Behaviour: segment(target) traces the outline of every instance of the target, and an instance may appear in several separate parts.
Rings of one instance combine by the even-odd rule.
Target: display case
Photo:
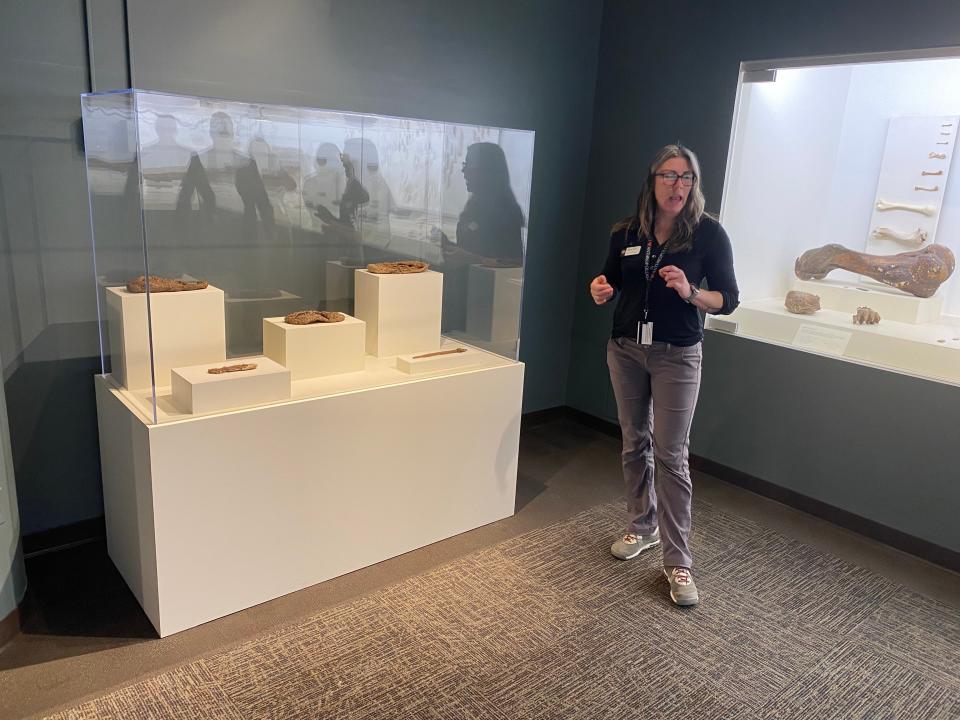
[[[523,379],[517,353],[534,135],[525,131],[132,91],[83,95],[82,102],[103,362],[96,384],[108,552],[161,635],[166,635],[513,514]]]
[[[194,415],[174,392],[177,368],[233,365],[237,359],[279,358],[265,348],[264,327],[300,310],[336,311],[366,323],[366,365],[343,373],[321,360],[325,353],[339,354],[341,334],[315,324],[297,336],[314,335],[316,343],[290,343],[288,361],[302,368],[315,358],[317,368],[292,374],[289,400],[411,380],[395,361],[395,356],[467,348],[475,364],[495,365],[516,360],[534,138],[533,132],[282,106],[234,102],[133,90],[83,95],[82,102],[104,373],[149,422],[167,422]],[[370,263],[423,260],[430,268],[422,274],[372,276],[365,270]],[[126,286],[142,276],[151,280],[139,293]],[[240,386],[240,372],[216,383]],[[435,372],[444,373],[448,364],[431,359]],[[449,369],[465,368],[462,357],[450,360]],[[236,407],[246,407],[248,398],[239,392]]]
[[[741,68],[720,219],[733,241],[742,304],[729,318],[708,317],[709,328],[952,384],[960,384],[960,285],[954,272],[960,245],[960,184],[949,181],[960,122],[960,51],[924,51],[909,53],[745,63]]]

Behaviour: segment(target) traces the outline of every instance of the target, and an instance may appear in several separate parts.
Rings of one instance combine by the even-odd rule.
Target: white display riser
[[[202,414],[226,411],[243,407],[288,400],[291,394],[291,371],[265,356],[253,356],[233,359],[220,365],[255,364],[255,368],[248,370],[215,374],[209,372],[212,366],[208,364],[175,369],[171,370],[172,382],[171,388],[173,404],[183,413]]]
[[[488,342],[507,342],[516,340],[519,334],[519,326],[523,269],[519,267],[515,268],[492,268],[481,265],[471,265],[468,274],[468,294],[466,324],[466,332],[468,336]]]
[[[363,321],[347,315],[340,323],[317,323],[306,325],[292,325],[285,322],[283,317],[263,318],[263,351],[265,355],[290,370],[294,380],[298,380],[342,373],[363,371],[365,364],[366,325]]]
[[[203,290],[150,293],[150,324],[148,328],[147,297],[145,293],[129,293],[124,286],[105,288],[112,371],[118,383],[131,390],[151,388],[150,339],[153,343],[153,357],[156,386],[170,385],[172,368],[226,360],[224,292],[216,287],[209,286]]]
[[[830,355],[952,383],[960,383],[960,324],[933,323],[922,325],[883,320],[878,325],[854,325],[851,314],[828,310],[821,310],[812,315],[791,314],[784,306],[781,298],[743,302],[732,315],[720,318],[722,328],[729,320],[737,323],[737,334]],[[708,317],[708,328],[714,319]]]
[[[938,296],[922,298],[906,294],[891,288],[877,287],[872,288],[861,285],[851,285],[828,279],[817,281],[808,281],[794,280],[793,290],[817,294],[821,299],[821,308],[854,315],[858,307],[866,306],[878,312],[882,319],[912,324],[936,323],[942,314],[943,299]]]
[[[366,352],[379,357],[384,357],[438,350],[441,342],[441,312],[443,292],[443,274],[434,271],[406,274],[376,274],[363,270],[355,270],[355,316],[366,323]]]
[[[96,379],[108,553],[159,633],[163,637],[512,515],[514,511],[523,375],[523,364],[508,364],[392,385],[148,426],[108,375]]]

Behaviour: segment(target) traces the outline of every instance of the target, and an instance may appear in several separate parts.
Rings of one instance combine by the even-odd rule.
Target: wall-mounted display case
[[[960,53],[924,52],[747,63],[742,64],[725,181],[721,220],[733,240],[742,305],[728,318],[708,318],[709,328],[944,382],[960,385],[960,284],[954,271],[960,247],[960,185],[950,178],[960,120]]]
[[[228,101],[133,90],[83,95],[82,102],[104,372],[150,422],[168,422],[203,413],[390,384],[470,366],[516,361],[534,139],[533,132],[371,115]],[[300,309],[341,312],[356,331],[317,325],[293,331],[281,319]],[[431,265],[424,274],[369,277],[367,264],[412,259]],[[207,377],[201,369],[256,363],[256,369]],[[199,289],[169,293],[161,278]],[[460,348],[464,351],[417,361],[411,356]],[[151,278],[139,292],[127,284],[139,277]],[[282,372],[292,366],[288,388],[283,388]],[[216,395],[217,402],[197,401],[198,396]],[[410,370],[396,359],[410,354]],[[329,355],[353,358],[329,363]]]
[[[524,367],[516,361],[533,151],[533,132],[133,91],[85,95],[82,102],[104,365],[96,386],[107,544],[111,557],[161,637],[497,520],[514,512]]]

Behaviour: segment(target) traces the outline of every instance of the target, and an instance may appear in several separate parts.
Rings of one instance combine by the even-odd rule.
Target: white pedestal
[[[366,322],[366,351],[378,357],[420,353],[440,349],[440,340],[443,274],[433,271],[411,274],[375,274],[358,269],[355,273],[355,316]]]
[[[486,355],[482,351],[450,342],[443,344],[441,350],[453,350],[457,348],[463,348],[463,352],[453,353],[442,355],[434,355],[430,357],[420,357],[420,355],[432,353],[422,353],[402,355],[397,357],[397,369],[408,374],[414,375],[468,367],[482,363]]]
[[[263,319],[263,349],[265,355],[291,371],[293,380],[298,380],[342,373],[362,371],[364,367],[366,324],[357,318],[348,316],[340,323],[319,323],[308,325],[293,325],[285,323],[283,317]]]
[[[938,321],[942,312],[942,298],[937,296],[929,298],[921,298],[905,294],[895,290],[887,290],[882,287],[871,288],[858,285],[851,285],[826,279],[818,281],[795,281],[792,289],[821,296],[821,308],[854,315],[858,306],[867,306],[879,313],[882,319],[905,323],[916,324],[930,323]]]
[[[512,515],[514,510],[524,365],[508,364],[394,384],[148,426],[109,376],[96,377],[108,553],[162,637]],[[384,528],[390,542],[370,529]]]
[[[500,342],[514,340],[519,336],[519,325],[523,268],[491,268],[480,265],[473,265],[469,267],[466,327],[467,335],[489,342]]]
[[[171,370],[173,404],[181,411],[196,414],[218,412],[289,399],[291,392],[291,375],[290,371],[267,357],[256,357],[233,358],[228,361],[213,364],[209,363]],[[217,374],[208,373],[209,368],[240,363],[255,363],[257,368],[245,371]]]
[[[210,286],[202,290],[150,294],[155,382],[159,386],[170,384],[170,370],[175,367],[223,361],[226,357],[224,299],[223,290]],[[128,293],[125,287],[107,287],[106,292],[112,373],[117,382],[131,390],[151,388],[150,351],[146,293]]]

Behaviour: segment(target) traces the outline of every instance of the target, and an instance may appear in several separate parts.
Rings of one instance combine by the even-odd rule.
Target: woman
[[[698,160],[693,152],[680,145],[667,145],[656,154],[643,185],[635,214],[614,225],[604,271],[591,282],[590,293],[599,306],[617,297],[612,336],[608,344],[607,357],[623,439],[622,461],[627,495],[628,525],[623,537],[612,544],[611,551],[617,558],[627,560],[662,542],[664,571],[670,586],[670,598],[680,606],[696,605],[699,600],[691,569],[693,562],[689,546],[692,488],[688,464],[689,432],[699,391],[703,329],[700,310],[724,315],[733,311],[739,302],[730,240],[718,222],[705,213]],[[704,278],[711,289],[699,288]]]

